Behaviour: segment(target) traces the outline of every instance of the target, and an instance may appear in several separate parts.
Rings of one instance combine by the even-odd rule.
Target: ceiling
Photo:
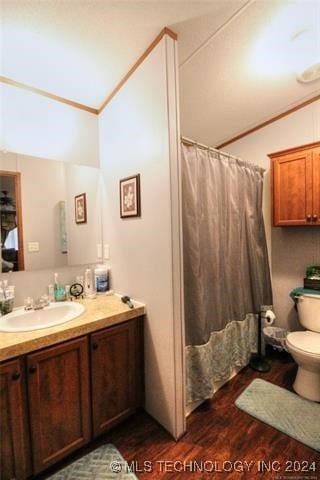
[[[218,145],[240,133],[320,93],[320,80],[307,84],[297,83],[293,60],[306,57],[306,52],[288,51],[288,44],[293,36],[308,28],[316,39],[311,50],[319,54],[320,0],[139,0],[0,0],[1,26],[0,48],[1,75],[26,84],[95,108],[99,106],[163,28],[167,26],[178,34],[180,91],[181,129],[183,135],[211,145]]]
[[[149,0],[143,1],[127,0],[0,0],[1,9],[2,55],[2,75],[26,84],[92,107],[98,108],[109,94],[164,27],[170,24],[186,20],[196,15],[209,13],[213,1]]]
[[[177,32],[180,48],[180,98],[181,130],[184,136],[212,146],[218,146],[244,132],[320,94],[320,80],[307,84],[299,83],[296,77],[298,68],[306,61],[320,61],[320,0],[230,0],[222,4],[218,17],[213,13],[172,26],[173,30]],[[306,38],[301,32],[307,32],[311,35],[304,43],[299,40]],[[301,38],[291,41],[300,32]]]

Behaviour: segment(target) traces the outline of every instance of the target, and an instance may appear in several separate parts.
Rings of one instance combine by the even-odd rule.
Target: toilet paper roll
[[[263,325],[265,326],[269,326],[273,325],[274,322],[276,317],[273,311],[272,310],[268,310],[264,312],[262,312],[262,317]]]

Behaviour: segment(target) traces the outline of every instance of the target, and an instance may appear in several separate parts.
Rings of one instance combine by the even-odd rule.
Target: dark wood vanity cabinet
[[[30,452],[29,448],[30,444],[27,426],[27,413],[25,397],[25,380],[23,363],[19,358],[0,365],[0,478],[3,480],[12,480],[10,479],[22,480],[29,476],[31,472]]]
[[[104,432],[112,426],[133,413],[141,401],[142,365],[141,325],[138,319],[121,325],[102,330],[91,335],[91,368],[93,435],[96,436]]]
[[[0,480],[23,480],[32,474],[37,474],[121,421],[135,411],[142,401],[143,369],[143,351],[142,316],[123,323],[31,353],[23,357],[0,364]]]
[[[66,342],[40,351],[27,356],[27,369],[29,402],[30,424],[33,458],[33,467],[34,473],[38,473],[88,442],[91,434],[90,415],[88,341],[86,336],[78,339]]]

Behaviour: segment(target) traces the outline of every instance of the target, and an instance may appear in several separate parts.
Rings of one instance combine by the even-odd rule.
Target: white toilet
[[[310,400],[320,402],[320,295],[316,294],[304,294],[299,296],[297,302],[299,318],[300,324],[308,330],[304,331],[298,331],[289,333],[286,338],[286,342],[287,348],[298,365],[298,371],[294,382],[293,387],[297,394]]]

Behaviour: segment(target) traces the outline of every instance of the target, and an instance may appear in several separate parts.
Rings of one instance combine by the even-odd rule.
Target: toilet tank
[[[309,330],[316,332],[320,332],[320,295],[316,294],[303,294],[298,297],[298,305],[299,321],[302,326]]]

